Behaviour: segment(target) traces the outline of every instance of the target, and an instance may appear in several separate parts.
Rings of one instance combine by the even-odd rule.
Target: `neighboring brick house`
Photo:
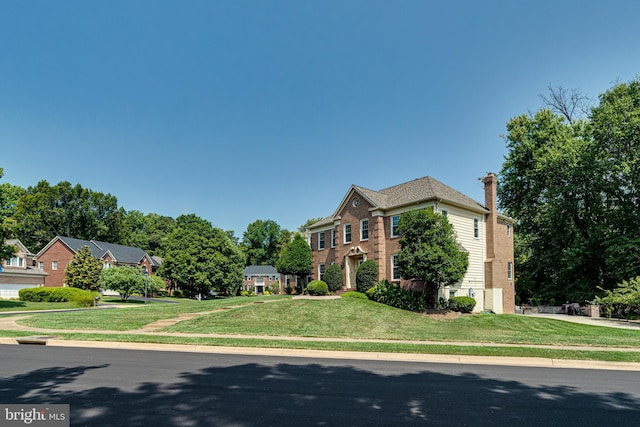
[[[276,267],[265,265],[253,265],[245,268],[243,271],[243,289],[248,290],[252,289],[257,294],[262,294],[265,290],[269,290],[269,287],[276,283],[278,283],[281,289],[284,281],[284,276],[277,272]]]
[[[15,247],[16,251],[10,259],[0,261],[0,298],[4,299],[19,298],[19,289],[28,288],[44,286],[45,279],[47,275],[44,271],[33,267],[33,261],[34,255],[17,239],[5,240],[6,245]]]
[[[42,249],[35,257],[37,267],[45,271],[48,275],[45,281],[45,287],[64,287],[65,275],[65,269],[77,251],[86,245],[90,248],[95,258],[103,262],[103,269],[112,266],[139,266],[143,272],[147,271],[152,276],[159,265],[158,259],[149,256],[143,249],[92,240],[86,240],[57,236]]]
[[[439,295],[447,299],[451,296],[471,295],[478,301],[474,311],[492,310],[497,313],[515,313],[513,231],[513,220],[498,213],[496,206],[496,193],[497,179],[492,173],[484,179],[486,204],[482,204],[430,177],[425,177],[378,191],[371,190],[353,185],[345,195],[334,214],[308,227],[308,235],[313,257],[312,275],[314,279],[321,278],[329,265],[337,263],[344,269],[345,289],[355,288],[355,275],[358,267],[364,260],[373,259],[378,264],[380,280],[384,279],[410,287],[411,281],[399,276],[396,260],[400,247],[397,226],[400,213],[413,209],[430,208],[446,216],[456,232],[459,244],[469,253],[469,267],[463,280],[454,286],[441,289]]]

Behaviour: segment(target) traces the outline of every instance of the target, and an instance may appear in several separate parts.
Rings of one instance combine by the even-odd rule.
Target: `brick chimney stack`
[[[495,258],[496,244],[497,220],[497,178],[493,173],[489,173],[484,179],[485,199],[485,206],[489,211],[486,222],[486,228],[487,258],[491,259]]]

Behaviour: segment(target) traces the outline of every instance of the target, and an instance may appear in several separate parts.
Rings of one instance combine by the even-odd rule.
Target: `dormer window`
[[[17,267],[23,267],[24,265],[24,258],[18,257],[13,257],[5,261],[6,262],[6,266]]]

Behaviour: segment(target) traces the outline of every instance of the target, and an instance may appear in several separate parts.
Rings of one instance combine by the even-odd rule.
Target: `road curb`
[[[178,344],[137,343],[127,342],[97,341],[62,340],[54,338],[47,340],[47,346],[64,347],[77,347],[132,350],[204,353],[219,354],[294,357],[316,359],[328,359],[386,361],[434,363],[444,363],[478,365],[520,366],[527,367],[537,367],[567,369],[583,369],[633,371],[640,371],[640,363],[552,359],[529,357],[479,356],[432,354],[395,353],[317,350],[246,347],[215,346]],[[17,344],[15,339],[1,339],[0,344],[5,344],[10,340],[13,344]]]

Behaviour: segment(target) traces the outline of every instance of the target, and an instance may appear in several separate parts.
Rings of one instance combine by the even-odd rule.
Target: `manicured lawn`
[[[20,311],[35,310],[49,310],[73,308],[78,308],[78,305],[72,302],[53,303],[49,302],[32,302],[13,300],[0,300],[0,312]]]
[[[206,301],[179,300],[179,304],[150,304],[146,307],[137,305],[127,308],[37,315],[20,321],[21,324],[42,328],[61,329],[83,329],[124,331],[137,329],[156,320],[174,318],[181,314],[214,310],[219,311],[184,321],[162,330],[168,332],[319,337],[385,339],[431,341],[468,341],[482,343],[540,344],[583,345],[627,347],[640,347],[640,331],[600,327],[526,316],[477,314],[460,316],[454,319],[436,319],[426,316],[393,308],[369,301],[347,298],[332,300],[291,300],[288,296],[273,297],[235,298]],[[224,306],[246,305],[235,309],[221,310]],[[272,303],[256,304],[252,303],[270,300],[280,300]]]

